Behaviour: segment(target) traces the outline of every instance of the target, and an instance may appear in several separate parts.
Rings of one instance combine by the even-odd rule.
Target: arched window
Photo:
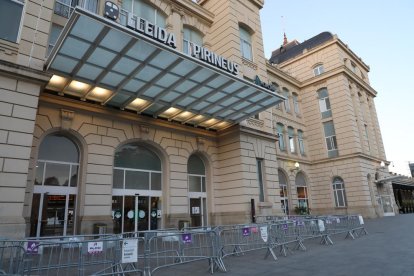
[[[240,36],[240,44],[242,57],[246,59],[251,61],[253,60],[252,49],[252,41],[250,32],[245,28],[241,26],[239,26]]]
[[[203,44],[203,36],[200,32],[186,26],[184,26],[183,31],[183,52],[187,54],[191,54],[190,51],[190,43],[194,43],[200,46],[204,45]]]
[[[280,188],[280,192],[281,206],[282,210],[285,214],[289,214],[288,195],[288,185],[287,178],[283,171],[279,169],[278,170],[278,176]]]
[[[194,154],[189,157],[187,166],[188,178],[189,204],[189,208],[191,219],[191,226],[197,227],[202,226],[208,225],[208,221],[206,183],[206,178],[205,167],[204,163],[199,156]]]
[[[346,207],[347,205],[346,195],[345,190],[344,181],[339,177],[334,177],[332,185],[333,185],[333,189],[335,201],[335,206],[338,207]]]
[[[151,5],[146,1],[142,0],[126,0],[122,1],[122,9],[127,10],[125,11],[131,12],[135,15],[141,18],[143,18],[156,25],[160,27],[165,28],[166,24],[166,17],[156,8]],[[121,16],[121,21],[125,21],[126,19],[124,15],[122,18]]]
[[[300,172],[296,174],[295,184],[297,188],[298,207],[300,208],[304,208],[308,209],[309,207],[308,198],[308,194],[306,181],[305,177],[302,172]]]
[[[293,104],[295,113],[298,114],[300,114],[299,103],[298,94],[294,93],[292,93]]]
[[[77,190],[79,175],[79,166],[80,154],[78,146],[72,140],[65,136],[60,134],[52,134],[45,137],[39,147],[38,159],[36,165],[36,171],[32,204],[31,223],[30,235],[38,237],[40,236],[73,235],[76,228],[76,208]]]
[[[313,67],[313,71],[315,76],[317,76],[323,73],[324,73],[324,69],[323,64],[317,64],[317,65]]]
[[[139,143],[130,143],[123,146],[116,150],[114,160],[113,180],[112,215],[114,223],[114,233],[128,232],[142,230],[157,229],[160,222],[161,214],[161,210],[160,199],[162,195],[162,181],[161,160],[155,153]]]

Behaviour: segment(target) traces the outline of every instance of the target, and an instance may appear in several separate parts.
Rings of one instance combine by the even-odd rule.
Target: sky
[[[336,0],[298,0],[292,1],[266,0],[261,13],[261,18],[265,55],[268,60],[271,55],[271,51],[280,47],[283,41],[284,30],[289,41],[296,39],[301,42],[327,30],[336,35],[346,44],[370,67],[369,77],[371,86],[378,92],[375,102],[387,159],[392,162],[388,168],[390,171],[405,175],[410,175],[408,162],[414,162],[414,129],[412,120],[414,119],[414,86],[412,82],[414,77],[414,0],[350,0],[344,1]]]

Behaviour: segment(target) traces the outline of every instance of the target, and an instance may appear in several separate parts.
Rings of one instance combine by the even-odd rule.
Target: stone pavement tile
[[[306,251],[298,251],[294,250],[286,257],[278,255],[278,260],[274,261],[271,257],[264,259],[266,251],[262,250],[248,253],[242,256],[230,256],[223,259],[228,273],[216,272],[217,275],[277,275],[300,276],[308,275],[315,276],[371,276],[389,276],[414,275],[414,214],[406,214],[393,217],[388,217],[379,219],[365,220],[366,228],[369,234],[353,240],[345,239],[345,235],[333,236],[334,246],[320,245],[317,240],[305,241]],[[163,275],[209,275],[207,260],[163,269],[156,272],[154,276]]]

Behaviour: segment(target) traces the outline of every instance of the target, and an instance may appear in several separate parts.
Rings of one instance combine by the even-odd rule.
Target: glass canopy
[[[88,100],[99,102],[104,105],[112,106],[158,117],[212,129],[224,129],[273,106],[284,100],[282,96],[247,81],[176,50],[112,21],[77,7],[69,20],[46,62],[46,69],[54,74],[45,88]]]

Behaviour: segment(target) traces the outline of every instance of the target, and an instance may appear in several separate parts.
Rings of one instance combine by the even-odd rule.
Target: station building
[[[250,222],[256,217],[310,212],[314,214],[347,214],[360,213],[369,218],[394,214],[395,202],[390,182],[380,180],[387,171],[379,165],[386,160],[374,102],[377,92],[369,85],[369,66],[335,35],[324,32],[302,43],[287,40],[266,59],[264,54],[259,11],[264,7],[264,0],[229,1],[213,0],[111,0],[2,0],[0,8],[0,236],[43,236],[93,233],[98,225],[105,225],[106,231],[115,233],[173,227],[186,221],[192,226],[200,226]]]

